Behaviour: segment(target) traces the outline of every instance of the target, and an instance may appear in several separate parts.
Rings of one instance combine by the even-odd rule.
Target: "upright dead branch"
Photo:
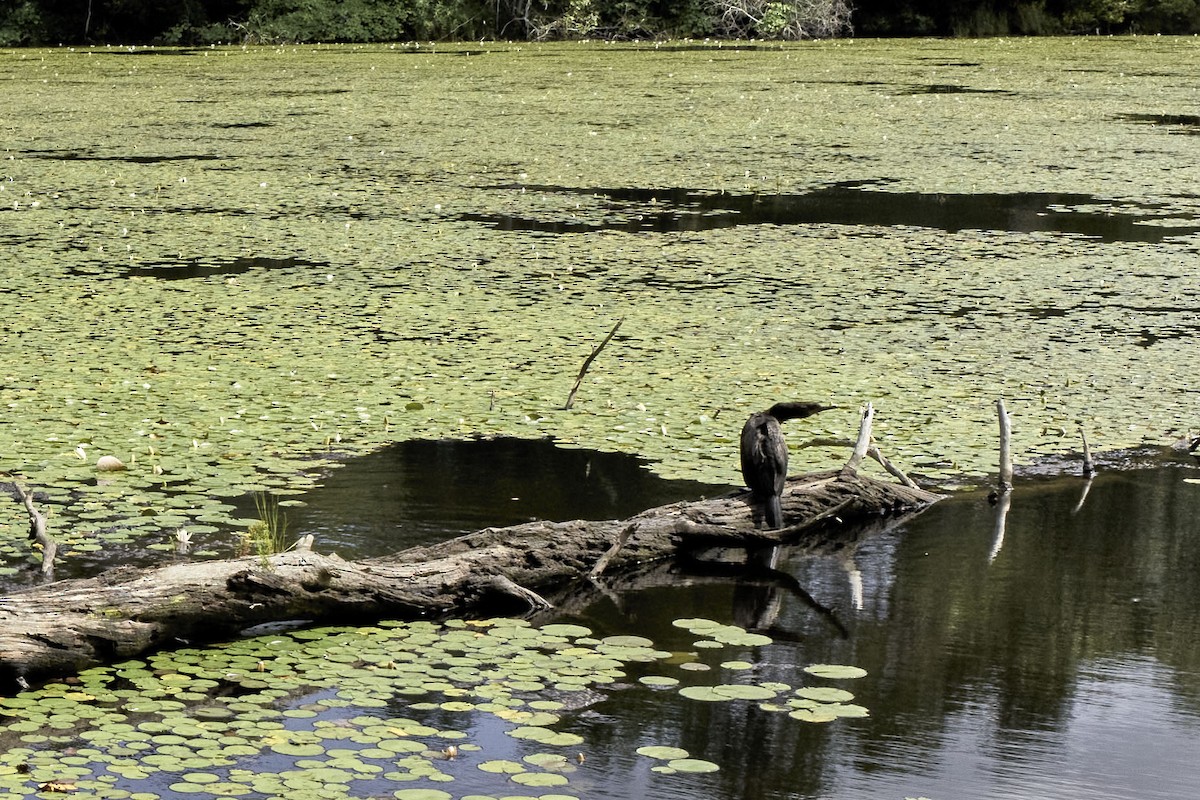
[[[841,471],[842,477],[850,477],[856,475],[859,466],[868,453],[871,443],[871,430],[874,411],[872,404],[868,402],[863,408],[859,434],[851,456]]]
[[[14,486],[22,500],[29,516],[30,528],[29,538],[37,542],[42,547],[42,561],[40,570],[42,575],[48,578],[52,578],[54,570],[53,564],[57,549],[57,543],[47,532],[47,525],[45,517],[38,511],[33,502],[32,495],[28,492],[18,483],[14,482]]]
[[[592,352],[584,362],[573,386],[564,405],[563,410],[570,410],[572,406],[576,394],[591,364],[613,337],[625,318],[620,318],[608,334]]]
[[[1004,401],[1002,397],[996,401],[997,410],[999,421],[1000,443],[999,466],[999,483],[998,490],[1000,494],[1005,494],[1011,491],[1013,487],[1013,468],[1010,445],[1011,439],[1011,425],[1009,416],[1006,410]]]
[[[1083,447],[1083,464],[1082,469],[1084,477],[1090,477],[1096,473],[1096,469],[1092,457],[1089,444],[1084,430],[1080,426],[1079,432],[1082,439]]]

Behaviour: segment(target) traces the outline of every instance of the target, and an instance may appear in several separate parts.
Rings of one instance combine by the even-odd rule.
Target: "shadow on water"
[[[197,279],[220,275],[240,275],[254,270],[299,269],[326,269],[330,265],[293,257],[254,257],[216,258],[202,257],[146,263],[131,266],[76,267],[69,270],[71,274],[82,276],[115,275],[120,277],[151,278],[168,281]]]
[[[348,462],[330,474],[321,487],[302,497],[305,506],[285,509],[292,532],[314,535],[319,551],[335,549],[344,557],[367,557],[391,553],[406,547],[431,544],[486,527],[508,526],[533,520],[611,519],[628,517],[649,507],[725,493],[732,487],[662,479],[643,467],[646,462],[631,455],[564,448],[548,440],[500,438],[463,441],[450,440],[402,442]],[[252,500],[241,500],[242,516],[256,517]]]
[[[320,268],[328,266],[293,257],[283,258],[255,257],[241,257],[229,259],[204,259],[198,258],[141,265],[124,269],[123,274],[128,277],[147,277],[168,280],[181,280],[199,278],[215,275],[230,275],[243,274],[255,269]]]
[[[225,156],[209,154],[163,155],[102,155],[80,150],[32,150],[24,152],[24,156],[46,160],[114,162],[151,165],[163,163],[223,160]]]
[[[925,84],[923,85],[914,85],[908,88],[904,93],[912,95],[927,94],[978,94],[1011,95],[1016,93],[1009,90],[1001,89],[980,89],[954,84]]]
[[[645,468],[646,461],[631,455],[567,448],[546,439],[497,439],[404,441],[367,455],[351,458],[329,473],[321,485],[298,498],[304,505],[282,507],[289,542],[312,533],[316,550],[350,559],[387,555],[409,547],[434,544],[487,527],[503,527],[535,520],[620,519],[659,505],[721,495],[736,487],[662,478]],[[99,550],[75,551],[55,561],[57,579],[91,577],[118,566],[157,567],[181,557],[148,547],[170,541],[175,528],[156,530],[126,542],[111,543]],[[244,529],[222,528],[194,536],[193,549],[205,555],[184,555],[182,559],[232,558]],[[34,559],[18,575],[0,578],[0,592],[38,583]],[[255,495],[230,499],[233,518],[259,519]]]
[[[685,188],[577,188],[558,186],[514,186],[496,187],[551,194],[584,195],[607,200],[619,218],[599,220],[547,220],[509,215],[465,214],[458,218],[507,231],[535,231],[560,234],[605,230],[644,232],[700,231],[755,224],[790,225],[824,224],[931,228],[954,232],[969,229],[1080,234],[1107,242],[1136,242],[1157,243],[1169,238],[1200,233],[1200,225],[1157,225],[1154,220],[1179,219],[1178,212],[1151,213],[1156,207],[1144,204],[1135,210],[1086,210],[1082,207],[1102,205],[1107,201],[1091,195],[1059,193],[989,193],[974,194],[887,192],[856,183],[836,184],[801,194],[735,194]]]
[[[1126,121],[1143,124],[1168,127],[1171,133],[1194,134],[1200,134],[1200,115],[1184,114],[1163,114],[1129,113],[1120,115],[1119,118]]]

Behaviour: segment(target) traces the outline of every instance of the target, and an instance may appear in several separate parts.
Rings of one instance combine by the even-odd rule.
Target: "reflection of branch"
[[[570,410],[572,406],[576,394],[591,364],[601,351],[609,342],[615,334],[625,318],[620,318],[608,334],[592,352],[584,362],[575,382],[569,394],[563,410]]]
[[[1077,514],[1082,508],[1089,493],[1092,483],[1094,479],[1094,475],[1088,475],[1079,499],[1076,505],[1072,510],[1071,514]]]
[[[1005,534],[1006,518],[1011,502],[1011,491],[1006,491],[999,496],[997,503],[996,523],[992,548],[989,557],[989,563],[995,560],[1001,550]]]
[[[14,486],[21,498],[29,516],[30,528],[29,538],[42,546],[42,554],[41,575],[52,578],[54,569],[53,564],[57,548],[57,542],[47,534],[45,517],[34,507],[32,495],[25,490],[19,483],[14,482]]]
[[[849,633],[833,611],[813,598],[793,575],[784,571],[754,563],[736,563],[703,559],[691,555],[680,559],[680,566],[689,574],[734,578],[741,582],[776,590],[783,590],[796,597],[826,620],[844,638],[849,638]]]
[[[851,592],[852,607],[857,611],[861,611],[864,607],[863,576],[854,559],[854,548],[844,555],[841,561],[842,567],[846,572]]]

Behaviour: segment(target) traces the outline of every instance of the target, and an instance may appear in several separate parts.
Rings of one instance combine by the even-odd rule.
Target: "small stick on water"
[[[40,544],[42,548],[42,555],[41,574],[46,577],[52,577],[54,570],[53,564],[57,549],[57,542],[46,532],[47,525],[45,517],[34,507],[32,495],[28,492],[18,483],[14,482],[14,486],[21,498],[29,516],[30,528],[29,538]]]
[[[1012,490],[1013,470],[1010,445],[1011,437],[1011,426],[1010,419],[1005,407],[1004,401],[1001,397],[996,402],[997,411],[999,419],[1000,443],[999,485],[998,490],[1000,494],[1006,494]]]
[[[1081,426],[1079,432],[1081,436],[1083,445],[1083,466],[1082,468],[1084,477],[1092,477],[1097,471],[1092,458],[1089,444],[1085,432]]]
[[[621,317],[616,323],[612,329],[608,334],[592,352],[584,362],[578,375],[574,385],[569,394],[563,410],[570,410],[573,404],[574,399],[591,364],[613,337],[625,318]]]

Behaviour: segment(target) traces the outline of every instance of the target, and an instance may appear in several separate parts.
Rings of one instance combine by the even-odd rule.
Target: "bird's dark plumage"
[[[740,456],[743,478],[755,497],[764,503],[767,528],[782,528],[781,496],[787,476],[788,452],[780,424],[786,420],[810,416],[832,407],[810,402],[780,402],[766,411],[753,413],[742,428],[740,444]]]

